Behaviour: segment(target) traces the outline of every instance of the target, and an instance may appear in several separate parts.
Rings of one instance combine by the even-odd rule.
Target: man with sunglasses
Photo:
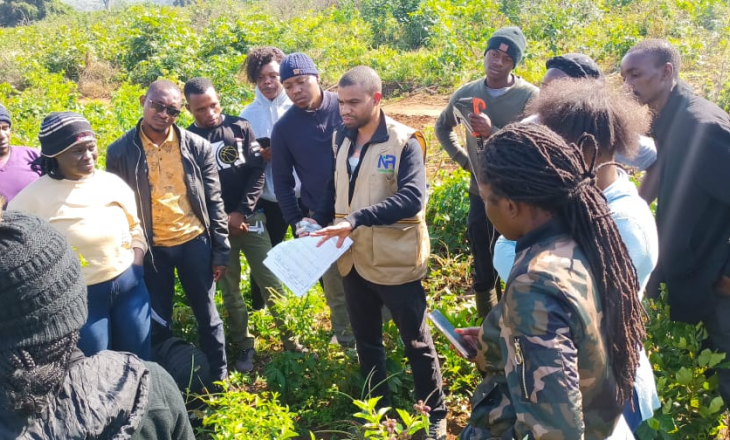
[[[216,162],[209,142],[177,126],[175,122],[182,108],[181,91],[172,81],[159,80],[152,83],[145,95],[139,98],[144,115],[137,125],[107,148],[107,170],[120,176],[135,191],[138,213],[150,248],[145,258],[145,281],[148,287],[153,310],[167,322],[172,322],[176,269],[183,289],[197,321],[201,348],[208,358],[212,380],[224,380],[228,376],[223,325],[214,303],[215,283],[225,272],[230,248],[228,240],[228,218],[224,209]]]

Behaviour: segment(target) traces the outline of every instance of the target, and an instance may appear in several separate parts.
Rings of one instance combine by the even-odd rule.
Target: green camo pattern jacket
[[[480,348],[476,363],[486,376],[472,397],[471,436],[464,440],[500,439],[604,439],[610,435],[622,411],[623,405],[616,397],[617,385],[609,362],[599,295],[585,256],[559,221],[553,221],[518,240],[516,261],[508,279],[505,295],[484,321],[480,335]]]

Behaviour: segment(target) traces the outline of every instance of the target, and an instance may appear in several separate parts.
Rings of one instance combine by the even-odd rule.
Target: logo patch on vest
[[[383,173],[394,173],[396,163],[396,159],[395,155],[380,155],[378,162],[377,167],[378,172]]]

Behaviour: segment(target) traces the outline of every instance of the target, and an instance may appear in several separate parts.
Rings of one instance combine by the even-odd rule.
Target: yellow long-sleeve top
[[[132,265],[135,247],[147,252],[147,243],[137,215],[134,194],[124,181],[115,175],[97,169],[92,176],[79,180],[56,180],[47,175],[26,187],[8,204],[8,209],[29,212],[47,220],[57,230],[65,235],[69,243],[80,256],[82,263],[82,271],[87,285],[97,284],[114,278]]]

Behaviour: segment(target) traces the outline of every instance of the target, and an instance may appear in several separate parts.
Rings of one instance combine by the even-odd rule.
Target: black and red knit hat
[[[95,136],[87,119],[77,113],[71,112],[54,112],[45,117],[42,123],[39,137],[42,155],[48,157],[55,157],[62,153],[73,146],[83,142],[96,140]]]

